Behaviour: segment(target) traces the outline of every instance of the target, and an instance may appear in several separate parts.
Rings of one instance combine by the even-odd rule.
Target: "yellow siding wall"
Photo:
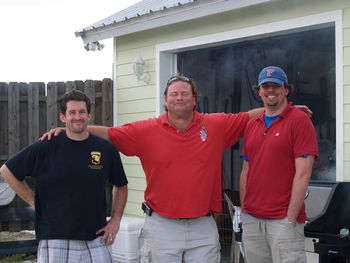
[[[343,73],[344,91],[344,180],[350,180],[350,0],[344,0],[331,1],[325,0],[300,0],[290,1],[282,0],[237,10],[188,22],[181,23],[156,29],[128,35],[116,39],[117,62],[115,67],[117,78],[116,86],[117,98],[117,115],[118,125],[155,116],[156,109],[155,70],[155,48],[157,44],[210,34],[248,27],[299,17],[337,10],[343,10],[343,58],[344,68]],[[123,156],[123,160],[129,181],[129,197],[125,214],[142,216],[140,205],[143,199],[143,191],[146,185],[143,172],[138,159]],[[140,54],[146,62],[146,72],[151,76],[149,85],[137,80],[133,74],[132,61]]]

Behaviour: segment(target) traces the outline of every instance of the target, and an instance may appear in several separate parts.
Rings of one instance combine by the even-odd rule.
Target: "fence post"
[[[109,126],[109,127],[113,125],[113,84],[111,79],[106,79],[105,77],[102,82],[102,88],[101,93],[102,91],[102,117],[103,115],[102,121],[102,125],[105,126]]]
[[[13,155],[19,150],[20,146],[20,142],[19,137],[20,139],[19,128],[19,87],[18,83],[14,82],[10,82],[8,88],[8,130],[9,152],[9,158]]]
[[[1,125],[0,134],[0,165],[5,161],[8,159],[8,107],[8,83],[2,82],[0,82],[0,121]]]
[[[84,89],[84,93],[90,98],[91,102],[91,114],[92,118],[91,118],[90,122],[92,125],[96,124],[95,109],[96,104],[95,97],[95,88],[94,81],[92,80],[86,80],[85,82]]]
[[[47,85],[47,102],[46,106],[47,110],[47,128],[48,130],[52,128],[57,127],[57,114],[58,116],[57,101],[58,95],[57,84],[54,82],[49,82]]]
[[[28,144],[31,144],[35,142],[39,136],[39,87],[40,83],[30,83],[28,87]]]
[[[67,81],[66,84],[66,91],[68,92],[72,90],[76,89],[76,86],[74,81]]]

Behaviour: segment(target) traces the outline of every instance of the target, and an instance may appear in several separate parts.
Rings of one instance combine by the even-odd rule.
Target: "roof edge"
[[[74,32],[77,37],[81,37],[84,43],[94,42],[110,38],[117,37],[160,27],[196,19],[203,17],[217,14],[250,6],[260,4],[271,1],[272,0],[218,0],[216,1],[199,1],[188,4],[165,9],[160,11],[152,12],[133,18],[107,25],[103,24],[98,27],[92,27],[91,29]]]

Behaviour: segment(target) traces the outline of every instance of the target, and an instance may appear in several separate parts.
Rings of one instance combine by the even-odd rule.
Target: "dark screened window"
[[[286,33],[278,35],[226,45],[181,52],[177,54],[178,73],[194,78],[198,84],[201,94],[198,110],[202,112],[239,112],[262,106],[262,102],[253,91],[251,87],[257,84],[257,77],[262,68],[269,65],[279,66],[286,71],[290,84],[294,85],[294,90],[289,99],[297,104],[307,104],[314,114],[312,119],[316,129],[318,140],[320,156],[315,162],[312,180],[335,180],[335,148],[336,144],[335,109],[335,31],[334,26],[324,28],[307,30],[300,32]],[[242,141],[226,151],[223,160],[223,188],[235,191],[239,189],[239,179],[242,162],[240,158]]]

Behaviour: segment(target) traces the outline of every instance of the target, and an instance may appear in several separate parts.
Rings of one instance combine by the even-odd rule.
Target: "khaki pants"
[[[141,252],[141,263],[220,263],[220,248],[218,230],[215,222],[212,216],[205,216],[194,219],[171,219],[159,216],[154,211],[151,216],[147,216],[142,234],[144,238],[144,245]]]
[[[304,250],[305,246],[304,228],[304,224],[294,224],[289,222],[287,218],[281,219],[259,219],[244,213],[242,214],[243,234],[242,239],[245,256],[245,261],[248,263],[306,263],[306,255]]]

